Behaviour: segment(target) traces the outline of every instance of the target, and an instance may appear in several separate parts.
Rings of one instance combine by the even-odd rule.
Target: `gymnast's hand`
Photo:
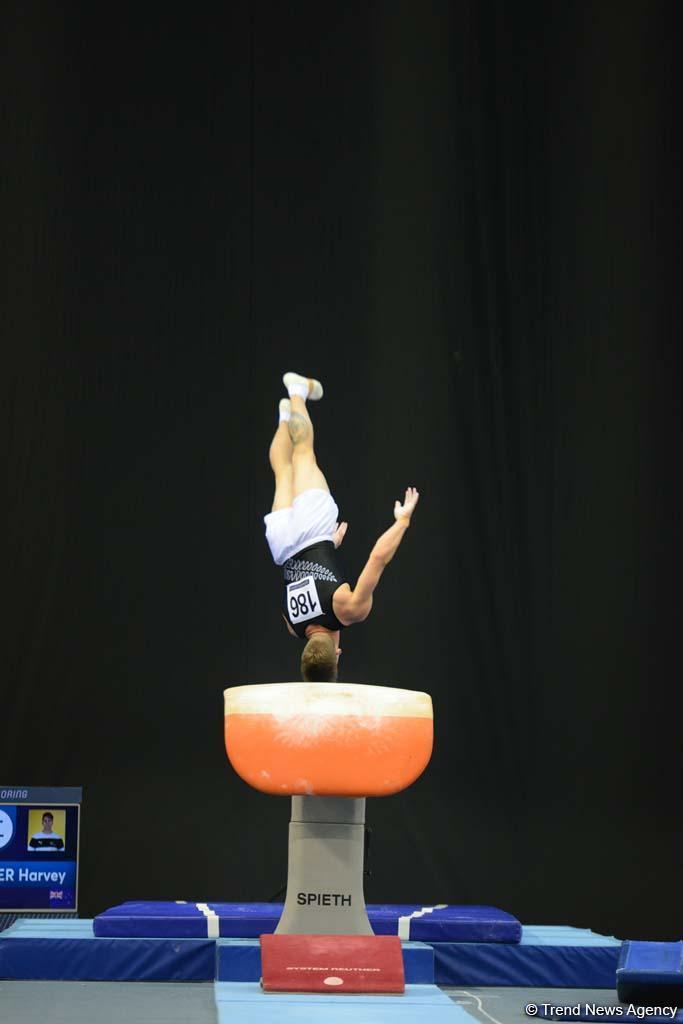
[[[419,492],[413,487],[408,487],[405,493],[405,498],[402,505],[397,499],[394,506],[394,516],[397,521],[403,519],[409,522],[419,499]]]
[[[332,539],[335,549],[338,549],[342,542],[346,534],[348,527],[348,522],[342,522],[341,524],[337,523],[335,528],[335,532]]]

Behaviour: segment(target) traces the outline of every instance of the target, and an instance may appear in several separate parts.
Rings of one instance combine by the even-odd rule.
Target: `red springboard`
[[[281,935],[263,933],[260,937],[262,968],[262,988],[268,992],[314,992],[341,993],[347,992],[402,993],[406,990],[401,944],[399,936]]]

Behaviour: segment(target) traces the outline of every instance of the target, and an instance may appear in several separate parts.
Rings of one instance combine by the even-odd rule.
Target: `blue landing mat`
[[[616,981],[619,998],[623,1001],[652,1005],[662,1005],[663,1001],[679,1006],[683,1004],[683,942],[624,941],[616,973]]]
[[[405,994],[389,996],[375,995],[292,994],[264,993],[258,984],[217,982],[215,986],[215,993],[219,1024],[272,1024],[273,1020],[302,1024],[318,1024],[323,1017],[326,1024],[420,1024],[427,1020],[432,1024],[473,1024],[473,1019],[464,1009],[453,1002],[434,985],[421,985],[407,986]]]
[[[435,954],[435,983],[446,986],[483,986],[594,988],[614,988],[621,941],[614,938],[598,935],[589,930],[560,926],[523,926],[520,944],[432,943]]]
[[[99,937],[191,937],[254,938],[274,931],[282,912],[282,903],[210,903],[141,901],[130,901],[105,911],[94,919],[94,932]],[[428,942],[490,942],[509,943],[520,942],[521,924],[515,917],[499,909],[485,906],[422,905],[367,905],[368,917],[376,935],[400,934],[401,939]]]
[[[217,943],[212,939],[99,938],[94,936],[91,920],[61,921],[20,921],[0,934],[0,977],[15,979],[134,981],[203,981],[216,979]],[[521,944],[479,943],[429,943],[434,951],[436,984],[449,986],[516,986],[531,987],[614,988],[620,941],[584,929],[545,927],[524,927]]]
[[[18,980],[172,981],[257,981],[260,977],[260,949],[257,940],[163,939],[136,938],[128,939],[94,937],[91,920],[63,921],[30,921],[18,922],[0,934],[0,978]],[[432,983],[434,978],[433,953],[430,946],[418,943],[402,943],[406,983]]]
[[[135,940],[101,939],[94,938],[91,920],[58,921],[20,920],[0,934],[0,978],[19,980],[112,981],[210,981],[215,979],[215,941],[206,939],[139,939]]]
[[[261,975],[261,966],[260,945],[257,939],[218,939],[216,943],[216,980],[223,982],[259,982]],[[422,943],[404,942],[402,948],[406,984],[434,984],[434,953],[431,945]]]

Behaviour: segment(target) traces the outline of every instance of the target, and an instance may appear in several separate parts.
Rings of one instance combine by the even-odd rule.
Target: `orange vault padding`
[[[404,789],[418,778],[430,760],[433,742],[433,716],[431,699],[427,693],[377,686],[336,683],[299,683],[238,686],[225,690],[225,744],[230,763],[243,780],[260,791],[275,795],[302,795],[356,797],[392,795]]]

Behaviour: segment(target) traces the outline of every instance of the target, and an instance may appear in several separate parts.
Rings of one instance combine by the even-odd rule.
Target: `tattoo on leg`
[[[304,416],[297,412],[293,412],[288,423],[290,437],[294,445],[301,444],[310,438],[311,432],[310,422]]]

